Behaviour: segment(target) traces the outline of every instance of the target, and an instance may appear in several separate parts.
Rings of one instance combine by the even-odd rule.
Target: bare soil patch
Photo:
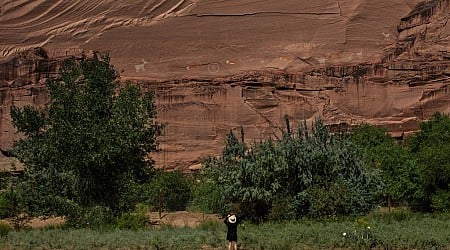
[[[154,225],[159,226],[164,225],[176,227],[190,227],[194,228],[198,226],[202,223],[206,221],[214,221],[221,222],[222,220],[219,215],[213,214],[207,214],[195,212],[181,211],[175,212],[165,212],[161,213],[161,219],[158,212],[152,212],[148,214],[150,220]],[[44,228],[46,227],[63,225],[65,223],[65,219],[62,217],[42,217],[32,218],[28,219],[24,217],[20,222],[11,218],[12,219],[8,219],[0,220],[0,222],[6,223],[13,227],[14,227],[14,224],[21,223],[21,226],[29,227],[35,229]]]
[[[166,213],[162,213],[160,218],[158,212],[154,212],[150,213],[150,217],[151,221],[156,223],[158,225],[168,225],[176,227],[195,227],[199,226],[202,222],[209,221],[215,221],[220,222],[222,219],[218,215],[214,214],[207,214],[195,212],[181,211]]]

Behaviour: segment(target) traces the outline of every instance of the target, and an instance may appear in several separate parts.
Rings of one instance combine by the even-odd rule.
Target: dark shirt
[[[240,218],[236,216],[236,222],[234,223],[229,222],[227,216],[224,220],[225,225],[226,223],[227,229],[227,240],[230,241],[237,241],[237,227],[240,222]]]

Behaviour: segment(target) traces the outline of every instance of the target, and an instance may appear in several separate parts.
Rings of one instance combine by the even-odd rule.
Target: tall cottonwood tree
[[[110,63],[109,56],[105,55],[98,60],[68,61],[64,62],[60,70],[60,77],[47,81],[51,102],[44,108],[40,109],[30,106],[20,107],[12,107],[11,112],[13,123],[19,132],[23,133],[24,137],[15,143],[14,150],[18,157],[25,165],[25,178],[20,187],[22,191],[22,199],[28,212],[39,214],[70,214],[74,208],[98,206],[106,207],[117,213],[128,205],[123,200],[131,184],[146,180],[153,169],[153,161],[148,157],[148,153],[156,150],[157,138],[163,127],[155,122],[156,110],[153,93],[143,93],[139,87],[128,84],[121,87],[118,80],[119,75]]]

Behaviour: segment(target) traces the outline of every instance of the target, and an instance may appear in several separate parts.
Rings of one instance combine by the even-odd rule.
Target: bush
[[[435,211],[442,212],[446,212],[450,211],[450,191],[446,191],[440,190],[432,197],[432,206]]]
[[[14,209],[15,211],[14,199],[10,193],[4,192],[0,192],[0,218],[5,218],[13,216],[15,213]]]
[[[380,221],[388,224],[389,223],[399,222],[407,220],[412,219],[418,216],[418,214],[411,211],[409,208],[405,207],[396,207],[390,209],[392,210],[388,211],[374,211],[370,213],[366,216],[368,219]]]
[[[147,216],[148,210],[147,206],[146,206],[142,204],[138,204],[133,212],[125,213],[120,216],[117,221],[117,227],[120,229],[126,229],[137,230],[137,229],[145,227],[149,221],[148,220]]]
[[[8,172],[0,172],[0,218],[6,218],[11,217],[19,213],[19,204],[17,188],[17,182],[19,181],[18,177],[14,177],[10,176]]]
[[[105,226],[111,225],[114,221],[114,215],[112,211],[109,207],[101,206],[95,206],[93,207],[83,208],[78,211],[79,215],[77,216],[71,216],[68,221],[69,225],[75,227],[101,228]]]
[[[310,131],[305,125],[298,128],[296,133],[290,131],[283,133],[282,139],[278,141],[269,139],[252,145],[245,153],[241,149],[247,149],[243,142],[237,141],[233,135],[229,135],[222,156],[217,158],[211,158],[204,162],[206,173],[220,188],[221,197],[225,197],[225,201],[235,203],[241,208],[241,212],[249,219],[256,221],[264,220],[269,217],[275,219],[298,218],[304,216],[317,217],[329,215],[347,215],[364,213],[371,210],[375,203],[374,197],[381,187],[378,171],[370,167],[368,162],[362,153],[361,148],[354,144],[346,134],[334,134],[318,119]],[[226,149],[239,149],[230,151]]]
[[[201,179],[201,177],[193,187],[192,195],[192,199],[190,205],[190,209],[194,211],[200,211],[206,213],[224,213],[223,208],[224,208],[223,199],[220,193],[220,188],[217,183],[210,179],[205,178]]]
[[[450,116],[439,113],[435,113],[429,121],[421,123],[421,131],[416,134],[412,137],[408,139],[407,144],[412,154],[417,160],[419,164],[419,178],[421,186],[421,190],[419,198],[419,202],[423,202],[431,209],[437,209],[439,210],[450,209],[449,202],[445,202],[446,193],[450,192]]]
[[[296,215],[295,210],[292,205],[293,202],[291,197],[283,197],[273,202],[272,207],[269,214],[269,219],[272,220],[278,221],[295,219]]]
[[[1,222],[0,223],[0,237],[6,236],[9,232],[11,229],[9,225],[5,223]]]
[[[223,229],[223,223],[222,223],[218,221],[209,219],[210,220],[206,220],[202,222],[201,222],[197,228],[201,230],[213,232],[214,231],[218,231],[222,229]]]
[[[176,211],[185,210],[191,196],[190,191],[190,187],[187,178],[180,172],[165,172],[161,171],[161,172],[156,173],[146,191],[149,192],[148,202],[153,210],[159,210],[159,209],[171,211]]]
[[[363,124],[353,129],[352,128],[351,138],[354,143],[362,147],[363,151],[367,156],[370,164],[372,168],[379,170],[383,181],[383,188],[378,196],[381,199],[387,198],[396,202],[414,202],[420,189],[419,170],[418,164],[414,157],[403,144],[398,143],[388,134],[386,129],[367,124]]]

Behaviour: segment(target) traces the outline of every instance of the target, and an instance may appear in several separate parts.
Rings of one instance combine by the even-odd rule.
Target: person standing
[[[226,223],[227,229],[227,236],[228,246],[228,250],[231,250],[233,247],[234,245],[234,250],[236,250],[238,249],[237,244],[237,227],[240,222],[240,218],[239,218],[234,214],[229,214],[224,220],[225,225]]]

